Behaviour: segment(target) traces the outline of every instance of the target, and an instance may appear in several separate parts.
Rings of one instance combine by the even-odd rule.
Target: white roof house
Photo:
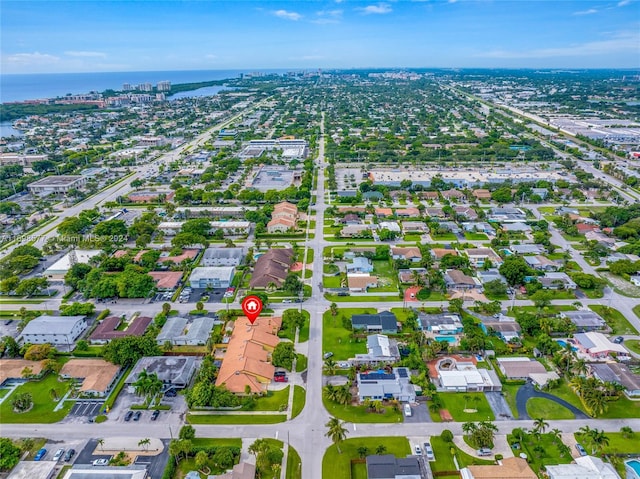
[[[41,344],[48,343],[58,346],[71,346],[87,327],[84,316],[54,316],[44,315],[30,321],[24,328],[20,335],[24,343]]]
[[[589,332],[585,333],[578,333],[574,335],[574,340],[581,350],[593,358],[602,358],[614,353],[620,356],[626,357],[630,354],[625,347],[620,344],[612,343],[604,334],[595,332]]]
[[[546,468],[550,479],[621,479],[611,464],[605,463],[599,458],[591,456],[582,456],[575,459],[575,464],[547,465]]]
[[[71,268],[73,263],[88,264],[90,259],[102,253],[102,250],[72,250],[49,267],[43,274],[46,277],[52,280],[63,280],[65,275]],[[71,257],[75,255],[75,260]]]
[[[200,267],[194,268],[190,276],[189,281],[192,288],[205,288],[209,287],[218,288],[227,288],[231,286],[235,271],[235,267],[231,266],[213,266],[209,267]]]

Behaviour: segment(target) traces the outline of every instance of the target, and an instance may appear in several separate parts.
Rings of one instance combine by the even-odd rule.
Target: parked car
[[[133,416],[133,420],[138,422],[141,416],[141,412],[140,411],[136,411]]]
[[[125,415],[124,419],[125,421],[129,421],[132,417],[133,415],[133,411],[129,410]]]
[[[59,461],[62,457],[64,453],[64,449],[63,448],[59,448],[61,449],[56,450],[52,460],[55,461]]]
[[[109,459],[101,458],[102,459],[97,459],[92,462],[93,465],[96,466],[107,466],[109,463]]]
[[[404,412],[405,416],[410,417],[412,416],[412,412],[411,407],[409,404],[405,404],[404,407]]]
[[[45,456],[47,452],[47,449],[43,448],[39,449],[41,450],[38,450],[34,458],[34,461],[38,461],[42,460]]]
[[[415,448],[415,454],[418,455],[422,455],[422,452],[420,446],[416,445]]]
[[[286,376],[286,371],[275,371],[274,373],[274,377],[277,376]]]
[[[293,302],[292,301],[291,299],[285,299],[281,302],[284,303],[288,304]]]
[[[163,394],[167,397],[176,397],[177,395],[177,393],[175,389],[169,389]]]
[[[326,352],[325,354],[324,352],[323,359],[328,359],[332,357],[333,356],[333,352]]]
[[[287,376],[274,376],[274,382],[288,382],[288,380]]]
[[[429,442],[425,442],[427,443],[424,443],[425,454],[427,458],[428,461],[434,461],[435,459],[434,451],[433,451],[432,447]]]
[[[586,450],[584,448],[581,444],[577,443],[576,443],[575,447],[581,456],[586,456],[587,454]]]
[[[616,337],[613,341],[613,342],[617,344],[621,344],[624,340],[625,339],[621,336]]]
[[[480,456],[488,456],[492,455],[492,450],[488,448],[481,448],[477,450],[477,455]]]
[[[66,455],[65,453],[64,460],[67,462],[69,462],[75,454],[76,450],[72,448],[68,450],[67,449]]]
[[[151,420],[154,421],[157,419],[160,413],[160,411],[158,410],[154,410],[151,416]]]

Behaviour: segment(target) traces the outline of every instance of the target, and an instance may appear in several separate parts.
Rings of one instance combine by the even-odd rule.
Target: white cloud
[[[296,21],[303,17],[302,16],[302,15],[296,12],[292,12],[285,10],[281,9],[281,10],[274,11],[273,14],[278,17],[281,18],[289,20]]]
[[[93,51],[64,51],[65,55],[73,57],[96,58],[106,58],[107,55],[105,53]]]
[[[213,54],[207,54],[203,57],[207,60],[215,60],[219,57],[217,55]]]
[[[5,58],[5,62],[18,65],[31,66],[43,65],[56,63],[60,61],[60,58],[56,56],[48,54],[44,54],[39,52],[35,52],[31,53],[18,53],[10,55]]]
[[[333,10],[327,10],[317,11],[316,14],[318,18],[312,20],[312,23],[321,24],[331,24],[338,23],[342,20],[343,10],[339,9]]]
[[[364,7],[358,9],[364,14],[384,14],[391,13],[392,9],[390,5],[386,3],[379,3],[376,5],[371,5]]]
[[[618,7],[622,7],[630,4],[631,2],[631,0],[621,0],[617,5]]]
[[[587,10],[574,12],[573,15],[577,16],[581,16],[594,14],[598,13],[598,10],[592,8]]]
[[[606,55],[628,51],[635,52],[640,41],[640,32],[620,32],[611,38],[563,47],[548,48],[517,52],[518,51],[496,50],[476,55],[478,57],[512,59],[541,58]]]

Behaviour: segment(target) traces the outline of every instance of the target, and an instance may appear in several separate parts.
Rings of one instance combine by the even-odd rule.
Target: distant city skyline
[[[640,0],[590,1],[427,0],[371,1],[336,0],[332,1],[141,1],[14,1],[0,0],[0,68],[3,73],[54,73],[132,71],[234,69],[397,68],[441,67],[448,68],[638,68],[640,64]]]

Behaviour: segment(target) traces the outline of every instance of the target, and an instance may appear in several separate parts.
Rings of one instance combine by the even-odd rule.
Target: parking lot
[[[75,403],[70,412],[68,416],[82,416],[95,418],[99,413],[105,403],[101,400],[97,401],[79,401]]]

